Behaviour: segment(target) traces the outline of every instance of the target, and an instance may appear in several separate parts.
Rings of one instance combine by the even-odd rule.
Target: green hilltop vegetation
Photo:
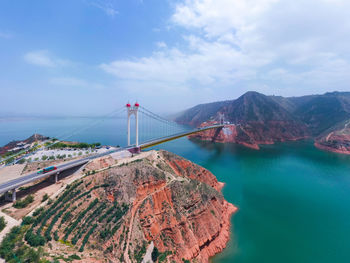
[[[57,143],[50,145],[50,143],[47,144],[48,148],[52,149],[69,148],[79,149],[94,148],[101,146],[101,143],[97,142],[98,143],[87,144],[89,143],[83,143],[69,144],[62,142],[57,142]]]
[[[99,232],[99,237],[102,241],[114,235],[121,225],[121,219],[128,210],[128,205],[115,202],[112,204],[103,202],[97,198],[90,202],[86,208],[78,212],[76,202],[80,204],[91,199],[91,192],[96,189],[101,188],[106,188],[110,184],[105,184],[97,185],[86,191],[83,189],[89,185],[84,185],[82,180],[67,186],[65,191],[55,200],[51,202],[44,208],[40,208],[33,212],[33,216],[27,216],[23,218],[21,226],[15,227],[6,236],[0,245],[0,256],[10,263],[25,262],[36,262],[40,263],[49,262],[53,262],[46,259],[43,247],[49,242],[53,240],[71,246],[77,246],[78,252],[83,252],[91,234]],[[67,262],[81,258],[75,254],[67,258],[62,258],[62,256],[54,256],[55,262],[58,262],[58,259],[62,259]],[[80,223],[84,220],[84,224]],[[20,207],[23,207],[21,203]]]

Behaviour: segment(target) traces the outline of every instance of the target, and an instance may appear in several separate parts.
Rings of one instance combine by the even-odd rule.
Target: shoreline
[[[238,211],[238,208],[232,204],[225,200],[225,204],[227,209],[226,213],[224,215],[223,224],[221,230],[219,234],[215,239],[208,247],[209,248],[205,248],[203,252],[207,251],[208,255],[208,259],[207,262],[211,263],[212,261],[214,256],[223,252],[224,249],[226,249],[227,245],[230,240],[232,235],[234,234],[231,230],[231,219],[234,214]],[[219,242],[223,242],[224,245],[223,245]]]
[[[325,146],[321,144],[313,138],[309,137],[310,136],[303,137],[299,137],[282,140],[276,141],[258,141],[253,144],[250,144],[244,141],[230,140],[230,138],[221,140],[216,140],[207,136],[201,136],[203,137],[196,135],[198,136],[188,136],[189,139],[196,139],[200,141],[212,142],[217,143],[221,143],[223,144],[230,143],[243,146],[244,147],[254,150],[260,150],[260,146],[265,145],[273,145],[277,143],[282,143],[293,142],[309,140],[312,141],[314,147],[320,150],[339,154],[350,155],[350,151],[348,150],[343,150],[337,149],[330,147]]]
[[[345,150],[341,150],[325,146],[315,141],[314,144],[315,147],[320,150],[324,150],[325,151],[339,154],[350,155],[350,151]]]

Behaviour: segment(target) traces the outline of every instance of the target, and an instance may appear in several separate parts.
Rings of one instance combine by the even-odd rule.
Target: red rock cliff
[[[236,207],[226,201],[221,192],[223,184],[217,181],[214,175],[207,170],[185,159],[165,151],[153,151],[146,153],[142,153],[145,157],[119,166],[109,157],[94,161],[86,166],[86,171],[95,170],[94,174],[85,177],[68,188],[57,200],[62,200],[62,205],[58,203],[56,211],[51,207],[47,211],[61,212],[70,215],[70,220],[60,221],[65,216],[59,216],[58,222],[52,220],[58,219],[53,213],[47,224],[52,226],[52,233],[56,231],[57,238],[72,244],[68,249],[59,242],[55,242],[52,248],[46,247],[50,254],[57,255],[62,252],[72,255],[80,251],[81,262],[141,262],[152,241],[157,248],[165,262],[182,262],[186,260],[207,263],[210,257],[222,251],[225,247],[230,237],[230,217],[236,211]],[[37,225],[33,231],[40,231]],[[59,209],[68,209],[63,212]]]
[[[289,122],[269,121],[268,123],[256,122],[251,122],[244,124],[237,124],[239,125],[230,124],[226,125],[222,128],[208,130],[188,136],[191,138],[196,138],[202,140],[224,143],[230,142],[240,144],[253,149],[259,149],[259,144],[272,144],[275,142],[289,141],[303,139],[308,137],[305,129],[305,133],[301,132],[301,128],[293,124],[293,122]],[[206,122],[201,124],[201,128],[207,126],[214,124],[213,122]]]
[[[156,191],[153,189],[148,192],[148,197],[144,200],[144,191],[136,200],[143,200],[142,206],[139,210],[139,218],[144,233],[147,240],[153,241],[160,251],[174,251],[169,257],[169,261],[183,262],[182,259],[192,260],[196,258],[200,262],[208,262],[209,258],[220,252],[225,248],[230,236],[230,218],[232,214],[236,209],[233,205],[224,200],[220,192],[223,186],[209,171],[182,158],[167,152],[161,152],[162,158],[171,169],[175,173],[175,177],[172,178],[173,182],[164,186]]]

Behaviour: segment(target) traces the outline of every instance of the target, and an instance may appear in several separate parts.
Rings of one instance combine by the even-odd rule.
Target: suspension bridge
[[[196,133],[211,129],[220,129],[224,127],[224,122],[222,116],[217,122],[217,124],[209,126],[197,128],[189,127],[180,125],[148,110],[136,102],[133,106],[129,102],[124,106],[108,114],[84,127],[81,127],[65,134],[56,136],[59,140],[45,147],[49,147],[60,141],[65,140],[75,135],[93,127],[104,121],[107,118],[116,118],[122,116],[126,117],[126,145],[122,147],[76,160],[61,164],[55,165],[55,170],[39,174],[35,172],[11,180],[0,182],[0,194],[5,194],[5,200],[16,201],[16,189],[22,186],[44,178],[53,177],[55,182],[57,182],[59,174],[66,170],[81,166],[92,160],[115,152],[127,150],[133,154],[139,153],[143,150],[167,142]],[[28,157],[31,153],[23,155],[23,152],[18,152],[22,157],[16,159],[13,163],[17,162],[22,158]],[[134,127],[131,126],[134,119]],[[134,144],[130,141],[134,139]],[[132,137],[132,130],[134,133]],[[7,158],[14,158],[12,156]]]

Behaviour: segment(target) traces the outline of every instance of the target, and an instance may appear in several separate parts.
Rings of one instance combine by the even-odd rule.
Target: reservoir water
[[[207,168],[222,182],[226,183],[223,191],[225,198],[240,209],[232,216],[232,236],[227,248],[213,259],[214,263],[327,263],[350,263],[350,157],[315,149],[311,141],[294,142],[263,146],[259,151],[249,149],[233,144],[222,144],[194,141],[183,138],[175,141],[166,143],[157,147],[171,151]],[[86,119],[48,119],[44,120],[0,121],[0,146],[13,139],[24,139],[36,132],[49,136],[55,136],[67,129],[71,130],[90,121]],[[114,145],[124,145],[126,138],[124,129],[125,123],[109,120],[96,127],[82,132],[69,139],[74,140]]]

